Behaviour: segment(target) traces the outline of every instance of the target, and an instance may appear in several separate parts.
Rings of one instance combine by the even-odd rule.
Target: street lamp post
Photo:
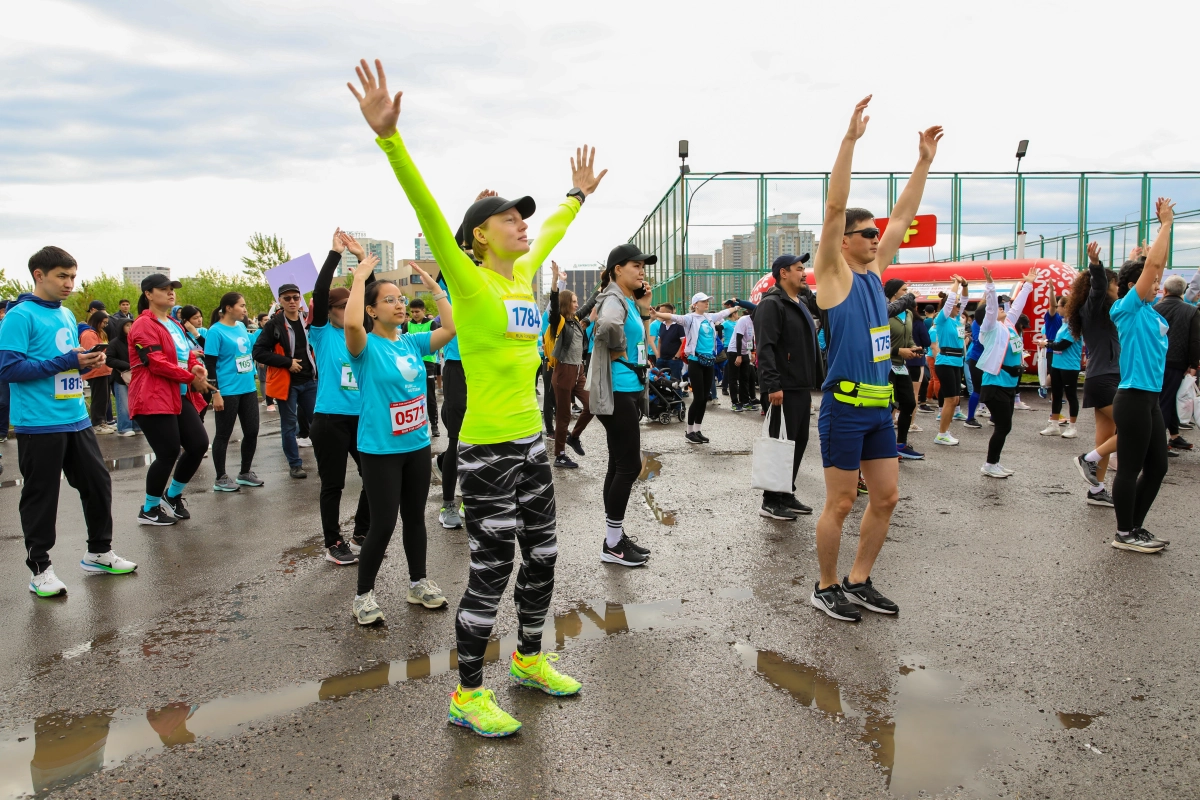
[[[1024,193],[1020,173],[1020,166],[1022,158],[1026,156],[1029,140],[1020,140],[1016,155],[1017,160],[1016,175],[1016,220],[1017,224],[1016,243],[1016,258],[1019,260],[1024,258],[1026,233],[1024,229],[1023,207],[1024,203]]]

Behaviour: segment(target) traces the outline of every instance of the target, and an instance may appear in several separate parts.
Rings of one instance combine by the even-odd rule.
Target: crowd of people
[[[407,300],[397,284],[375,277],[376,259],[339,228],[316,280],[307,314],[298,285],[279,287],[277,309],[250,322],[244,296],[229,292],[210,313],[174,302],[181,283],[156,273],[143,280],[135,316],[125,300],[111,318],[101,306],[81,325],[61,303],[74,291],[77,262],[60,247],[43,247],[28,260],[35,290],[9,303],[0,331],[0,379],[9,390],[23,483],[20,508],[33,594],[47,598],[67,591],[52,565],[61,472],[80,496],[88,532],[83,570],[123,575],[138,567],[112,550],[111,482],[97,443],[97,434],[144,435],[155,457],[147,470],[139,524],[167,527],[191,518],[185,495],[210,447],[203,418],[211,407],[216,431],[211,447],[215,493],[264,487],[254,470],[261,404],[277,410],[291,479],[307,478],[298,448],[312,446],[321,485],[319,507],[327,561],[358,567],[351,612],[360,626],[385,619],[374,589],[380,565],[398,522],[409,575],[408,603],[435,610],[450,603],[426,569],[425,506],[436,475],[441,481],[440,525],[467,530],[470,575],[454,619],[460,683],[450,698],[448,720],[485,736],[509,736],[521,727],[483,684],[483,660],[513,567],[519,643],[508,664],[514,682],[557,696],[576,694],[582,685],[556,668],[557,654],[542,651],[542,633],[554,589],[558,545],[553,470],[575,468],[592,418],[603,426],[607,448],[600,561],[636,569],[653,554],[624,528],[628,502],[642,466],[641,433],[650,383],[660,380],[688,395],[684,438],[705,446],[704,413],[722,385],[735,412],[759,411],[772,436],[792,441],[791,492],[763,492],[761,516],[787,522],[814,511],[796,497],[796,476],[807,448],[814,393],[819,392],[818,431],[826,494],[815,529],[820,572],[809,601],[837,621],[899,610],[871,581],[898,497],[900,463],[927,458],[907,441],[935,378],[940,409],[936,445],[957,446],[951,423],[979,429],[985,413],[994,426],[980,473],[999,480],[1014,474],[1000,463],[1030,354],[1025,352],[1026,302],[1042,279],[1032,270],[1010,298],[1000,296],[986,268],[982,299],[972,311],[967,281],[957,276],[938,305],[920,304],[903,281],[881,281],[918,206],[943,131],[935,125],[919,134],[918,160],[883,232],[869,210],[848,206],[854,148],[866,131],[869,96],[856,106],[831,172],[823,227],[816,254],[781,255],[771,266],[774,283],[757,304],[733,297],[715,311],[712,296],[697,291],[684,314],[668,302],[653,308],[645,268],[658,258],[629,243],[611,249],[596,293],[581,303],[556,267],[546,307],[535,302],[531,281],[607,173],[595,171],[595,149],[583,145],[571,160],[571,187],[530,244],[527,222],[536,212],[534,199],[482,192],[452,231],[397,130],[401,93],[389,94],[382,64],[361,62],[353,92],[428,240],[439,271],[435,277],[413,264],[423,286],[435,288],[427,301]],[[1158,200],[1158,238],[1113,273],[1089,247],[1091,266],[1052,307],[1037,344],[1048,352],[1052,414],[1043,435],[1075,436],[1078,373],[1086,369],[1082,404],[1096,413],[1096,447],[1074,461],[1088,487],[1087,503],[1115,508],[1114,548],[1156,553],[1169,544],[1143,527],[1172,454],[1187,449],[1173,395],[1200,363],[1200,316],[1175,277],[1157,301],[1174,216],[1170,200]],[[860,494],[868,495],[851,569],[839,574],[839,551],[846,520]],[[351,459],[362,480],[351,535],[343,536],[338,513]],[[359,258],[348,287],[332,284],[345,251]],[[225,467],[235,427],[240,429],[240,462],[234,476]],[[1121,466],[1109,497],[1104,484],[1114,452]],[[430,443],[445,428],[448,447],[434,457]],[[810,260],[818,292],[807,284]]]

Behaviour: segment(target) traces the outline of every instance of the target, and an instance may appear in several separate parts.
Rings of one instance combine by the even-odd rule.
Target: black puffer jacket
[[[765,294],[755,310],[753,317],[758,358],[759,383],[763,392],[813,389],[820,384],[820,359],[817,344],[817,327],[805,303],[793,301],[776,285]]]

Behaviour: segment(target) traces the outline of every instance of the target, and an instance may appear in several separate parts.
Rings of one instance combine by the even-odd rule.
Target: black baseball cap
[[[473,241],[473,230],[483,224],[489,217],[511,209],[516,208],[522,219],[529,219],[536,211],[536,204],[532,197],[524,196],[510,201],[498,196],[482,198],[471,205],[464,216],[463,222],[456,233],[456,239],[463,248],[470,249]]]
[[[289,292],[295,292],[298,294],[302,295],[302,293],[297,285],[290,283],[281,286],[277,295],[278,298]]]
[[[161,288],[169,288],[178,289],[182,287],[181,281],[173,280],[161,273],[156,273],[149,274],[141,283],[141,291],[146,291]]]
[[[606,270],[611,270],[616,266],[631,261],[641,261],[648,265],[657,263],[657,256],[643,253],[637,245],[628,243],[616,247],[611,250],[607,259]]]

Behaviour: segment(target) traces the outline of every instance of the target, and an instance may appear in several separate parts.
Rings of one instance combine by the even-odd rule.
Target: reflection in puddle
[[[85,716],[69,716],[57,712],[48,714],[21,728],[0,733],[0,796],[19,796],[64,787],[96,771],[116,766],[135,753],[154,753],[173,746],[193,743],[198,737],[226,738],[255,727],[249,723],[292,712],[317,702],[334,701],[358,692],[376,690],[397,683],[440,675],[457,669],[457,653],[454,649],[379,664],[362,671],[354,670],[266,693],[249,692],[196,705],[180,701],[152,710],[100,710]],[[701,624],[702,620],[667,616],[682,611],[683,601],[677,599],[654,603],[622,605],[600,601],[579,605],[554,618],[554,647],[561,650],[568,640],[593,640],[616,634]],[[487,664],[507,658],[517,645],[515,635],[490,642],[484,655]]]
[[[110,472],[132,469],[136,469],[145,467],[152,463],[155,457],[153,453],[112,459],[105,459],[104,462]],[[22,486],[24,482],[20,477],[0,482],[0,488],[5,488]]]
[[[668,526],[675,526],[676,520],[674,512],[664,511],[658,504],[653,494],[649,489],[644,489],[643,494],[644,500],[652,512],[656,520],[662,524]]]
[[[1102,714],[1091,714],[1058,712],[1057,716],[1060,723],[1064,728],[1071,729],[1083,729],[1088,727],[1098,717],[1102,716]]]
[[[639,480],[646,481],[650,480],[660,474],[663,466],[657,457],[662,454],[656,452],[642,451],[642,468],[639,476]]]
[[[836,719],[854,719],[864,728],[860,739],[873,748],[873,758],[887,774],[889,790],[897,796],[911,796],[923,792],[935,793],[953,785],[976,790],[987,788],[977,773],[992,760],[997,751],[1011,752],[1021,745],[1016,738],[978,708],[957,701],[963,687],[956,677],[938,670],[903,668],[893,693],[884,688],[873,693],[844,691],[836,680],[820,669],[739,643],[735,647],[745,666],[758,672],[773,685],[785,690],[803,706],[815,708]]]
[[[660,453],[648,451],[642,451],[642,468],[638,480],[649,481],[661,474],[663,464],[658,459]],[[676,520],[674,512],[664,510],[660,507],[651,491],[647,487],[643,492],[643,498],[657,521],[666,526],[672,526],[676,524]]]

